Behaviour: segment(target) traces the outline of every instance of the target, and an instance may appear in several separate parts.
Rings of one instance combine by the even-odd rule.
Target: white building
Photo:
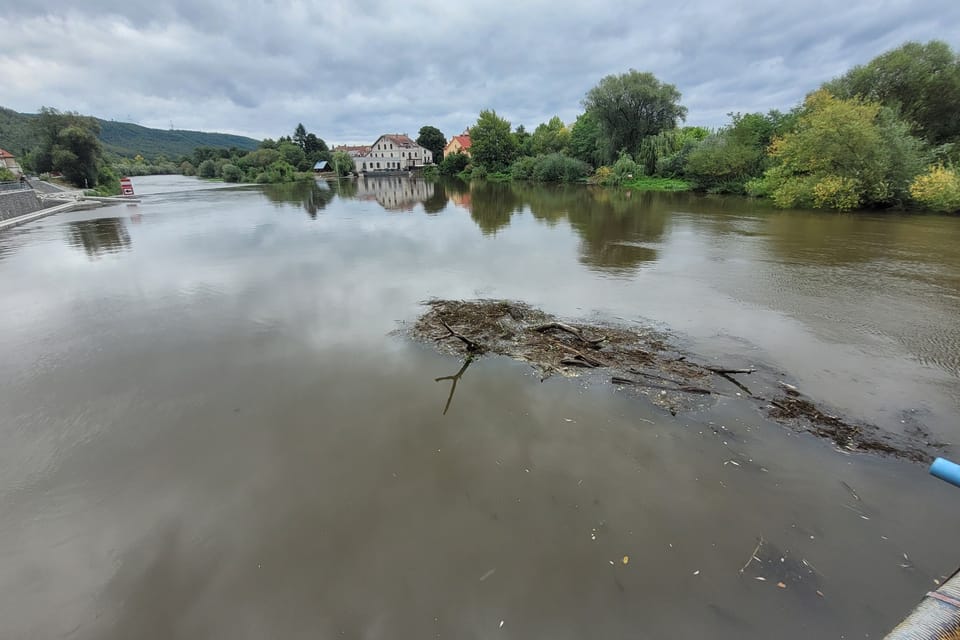
[[[356,171],[362,173],[384,171],[399,171],[415,169],[433,163],[432,153],[415,142],[404,134],[384,134],[377,139],[366,154],[353,157]]]

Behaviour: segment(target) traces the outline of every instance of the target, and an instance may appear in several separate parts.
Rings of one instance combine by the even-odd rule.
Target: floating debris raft
[[[436,379],[452,383],[443,413],[449,411],[456,386],[473,360],[486,355],[503,355],[529,364],[545,379],[552,376],[593,376],[642,396],[673,414],[707,409],[720,397],[735,397],[754,404],[759,413],[783,425],[828,439],[844,450],[878,453],[925,463],[931,461],[938,446],[924,433],[900,435],[860,421],[851,421],[834,414],[804,396],[795,386],[782,381],[779,373],[757,366],[721,366],[672,347],[669,333],[651,328],[594,322],[588,323],[563,321],[522,302],[501,300],[433,300],[424,303],[427,310],[405,332],[414,339],[434,345],[440,351],[465,360],[458,373]]]

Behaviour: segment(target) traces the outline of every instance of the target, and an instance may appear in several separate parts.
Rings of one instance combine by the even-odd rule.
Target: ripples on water
[[[434,380],[457,371],[461,364],[390,334],[430,297],[521,299],[562,317],[611,319],[662,328],[703,357],[725,362],[770,362],[814,397],[888,429],[928,429],[943,440],[957,441],[960,272],[960,220],[942,216],[850,215],[772,211],[742,199],[565,187],[421,182],[400,177],[211,190],[208,183],[174,176],[134,180],[142,205],[63,214],[0,235],[0,374],[7,383],[0,388],[0,558],[0,637],[457,637],[515,633],[520,637],[847,637],[884,634],[956,560],[957,511],[945,508],[957,495],[908,463],[835,453],[828,445],[766,423],[731,395],[703,414],[673,416],[607,389],[556,378],[542,383],[521,364],[488,357],[469,366],[444,416],[449,385]],[[738,573],[760,534],[776,557]]]

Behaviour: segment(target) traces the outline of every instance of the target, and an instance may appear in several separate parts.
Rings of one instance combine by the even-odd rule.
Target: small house
[[[16,160],[14,155],[4,149],[0,149],[0,166],[7,169],[16,176],[22,175],[22,170]]]
[[[317,161],[314,167],[314,171],[316,174],[333,173],[334,171],[332,166],[329,162],[325,160]]]
[[[471,138],[468,130],[462,134],[453,136],[444,148],[444,158],[455,153],[460,153],[470,156]]]

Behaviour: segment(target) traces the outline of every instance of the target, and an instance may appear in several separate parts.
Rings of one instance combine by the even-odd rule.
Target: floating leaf
[[[623,555],[622,562],[625,566],[626,565],[629,563],[629,556],[625,555],[624,557]]]
[[[786,584],[782,582],[778,582],[776,586],[782,589],[785,589],[787,585]]]

